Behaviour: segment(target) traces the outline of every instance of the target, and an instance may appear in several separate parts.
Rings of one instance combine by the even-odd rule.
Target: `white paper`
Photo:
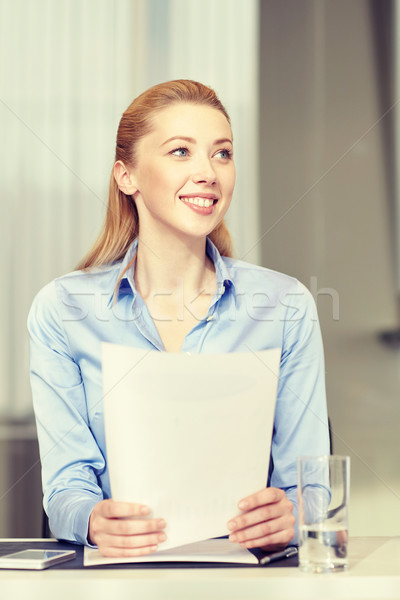
[[[267,481],[271,440],[279,369],[280,349],[253,352],[212,355],[200,354],[178,354],[144,350],[111,344],[102,344],[106,446],[112,496],[113,500],[143,503],[152,509],[151,517],[165,518],[167,541],[159,545],[161,550],[228,534],[227,522],[239,513],[237,504],[240,499],[265,487]]]
[[[86,547],[84,549],[84,557],[83,562],[84,566],[130,563],[169,562],[213,562],[243,564],[258,564],[258,559],[250,552],[230,542],[226,539],[214,539],[202,541],[186,545],[140,557],[134,557],[114,558],[104,557],[100,554],[99,550]]]

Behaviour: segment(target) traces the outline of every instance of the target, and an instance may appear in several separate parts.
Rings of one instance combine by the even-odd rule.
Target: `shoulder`
[[[82,296],[89,294],[112,294],[118,275],[120,263],[113,263],[101,267],[97,267],[86,270],[80,270],[71,272],[56,278],[40,289],[33,299],[28,318],[28,324],[32,319],[49,320],[58,319],[61,304],[64,305],[64,301],[69,297],[76,296]]]
[[[103,265],[99,267],[93,267],[86,270],[79,270],[73,271],[55,279],[51,282],[57,291],[61,289],[69,290],[88,289],[94,289],[101,288],[108,289],[109,286],[112,285],[117,278],[121,263],[120,261],[114,263]]]
[[[287,291],[305,293],[307,296],[311,294],[299,280],[292,276],[264,267],[233,258],[221,257],[231,276],[233,283],[240,286],[249,285],[249,289],[258,288],[278,292]]]
[[[235,259],[223,257],[224,263],[232,281],[238,298],[246,298],[252,305],[261,307],[266,306],[277,309],[285,315],[285,319],[300,319],[307,313],[311,314],[313,319],[316,318],[316,308],[313,296],[306,286],[295,277],[270,269]]]

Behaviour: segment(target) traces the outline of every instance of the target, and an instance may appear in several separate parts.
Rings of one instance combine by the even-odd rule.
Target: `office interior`
[[[158,81],[181,77],[198,79],[215,87],[231,114],[235,135],[238,184],[230,222],[237,257],[295,276],[312,291],[317,304],[325,348],[327,397],[335,453],[351,456],[350,535],[400,535],[400,456],[398,434],[400,423],[400,345],[382,340],[382,333],[399,330],[399,245],[396,227],[398,195],[396,159],[399,155],[397,73],[398,2],[394,0],[195,0],[177,3],[172,0],[45,1],[0,0],[0,113],[6,134],[1,143],[3,169],[0,181],[2,213],[0,267],[3,281],[0,362],[0,537],[40,537],[42,529],[40,466],[28,379],[29,357],[25,319],[35,293],[53,277],[72,270],[94,239],[103,219],[116,127],[121,113],[138,93]]]

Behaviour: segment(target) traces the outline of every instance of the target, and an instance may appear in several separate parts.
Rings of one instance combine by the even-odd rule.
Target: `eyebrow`
[[[185,141],[189,143],[195,144],[196,142],[197,141],[193,138],[184,136],[173,136],[161,144],[161,146],[163,146],[172,141],[176,140],[180,140]],[[218,145],[224,143],[228,143],[233,144],[232,140],[228,138],[220,138],[222,139],[218,139],[213,142],[214,145]]]

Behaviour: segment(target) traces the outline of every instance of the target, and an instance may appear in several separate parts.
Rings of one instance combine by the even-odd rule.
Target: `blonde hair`
[[[190,80],[175,80],[153,86],[136,98],[122,115],[117,133],[115,161],[121,161],[126,165],[134,166],[136,158],[135,153],[136,145],[141,138],[151,131],[151,118],[155,113],[172,104],[182,102],[207,105],[221,111],[230,124],[229,116],[216,94],[212,89],[198,82]],[[94,266],[98,266],[120,260],[138,235],[139,231],[139,219],[134,199],[120,190],[116,182],[112,171],[110,179],[107,211],[103,227],[93,246],[77,266],[78,269],[86,269]],[[221,221],[215,229],[208,235],[218,249],[221,255],[232,256],[232,243],[230,235],[225,223]]]

